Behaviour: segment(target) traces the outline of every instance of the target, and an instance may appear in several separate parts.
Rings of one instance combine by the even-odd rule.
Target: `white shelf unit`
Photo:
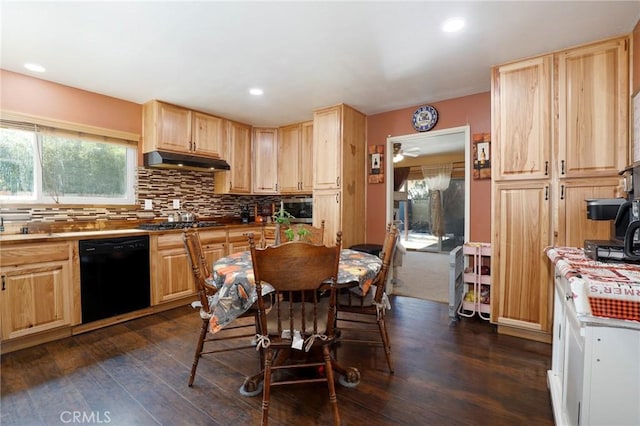
[[[462,301],[465,289],[463,278],[465,266],[462,246],[459,246],[449,252],[449,317],[453,320],[458,319],[457,310]]]
[[[477,314],[483,320],[490,320],[491,306],[491,277],[490,273],[491,253],[491,245],[488,243],[478,243],[470,242],[463,245],[463,254],[465,257],[465,267],[463,275],[464,291],[464,295],[457,312],[459,316],[472,317]]]

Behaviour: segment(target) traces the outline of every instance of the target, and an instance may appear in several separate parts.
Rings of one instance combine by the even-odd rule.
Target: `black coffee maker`
[[[628,212],[629,222],[625,233],[624,242],[624,253],[627,259],[636,262],[640,262],[640,204],[640,199],[635,199],[626,203],[625,204],[625,208]]]
[[[611,199],[591,199],[585,200],[587,204],[587,217],[592,220],[607,220],[611,222],[610,240],[584,240],[584,246],[585,254],[592,259],[600,261],[615,261],[620,262],[625,258],[624,251],[624,243],[625,237],[629,224],[629,220],[631,201],[624,198],[615,198]]]
[[[249,207],[249,206],[245,204],[240,207],[240,215],[242,223],[245,224],[249,223],[250,216]]]
[[[627,168],[619,173],[623,178],[624,189],[627,194],[627,198],[601,199],[587,200],[587,218],[595,220],[611,220],[611,227],[610,240],[586,240],[584,244],[585,252],[589,257],[595,260],[636,263],[640,263],[640,209],[640,199],[635,199],[634,187],[640,188],[640,166]]]

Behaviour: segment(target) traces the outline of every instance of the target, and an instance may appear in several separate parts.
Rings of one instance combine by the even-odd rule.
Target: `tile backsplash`
[[[84,222],[118,220],[146,220],[163,219],[173,212],[173,199],[179,199],[183,209],[195,212],[199,217],[216,218],[240,216],[240,205],[248,204],[252,213],[254,205],[279,203],[281,196],[224,195],[214,194],[214,173],[187,170],[157,169],[139,167],[136,192],[139,207],[133,210],[130,206],[122,207],[117,206],[95,207],[65,206],[40,206],[36,207],[4,205],[0,206],[0,215],[6,224],[20,224],[34,222]],[[152,200],[152,210],[144,210],[144,200]]]

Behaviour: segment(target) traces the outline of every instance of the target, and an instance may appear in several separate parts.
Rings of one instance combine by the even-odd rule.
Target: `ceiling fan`
[[[418,157],[420,149],[417,147],[412,147],[405,150],[402,149],[402,143],[393,143],[393,162],[398,162],[403,160],[404,156],[411,157]]]

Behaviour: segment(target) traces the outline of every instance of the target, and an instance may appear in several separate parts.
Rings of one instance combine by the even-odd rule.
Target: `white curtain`
[[[447,164],[431,165],[425,165],[421,167],[423,175],[431,196],[431,206],[432,234],[442,238],[445,234],[443,216],[442,191],[446,190],[449,186],[451,177],[452,163]]]

